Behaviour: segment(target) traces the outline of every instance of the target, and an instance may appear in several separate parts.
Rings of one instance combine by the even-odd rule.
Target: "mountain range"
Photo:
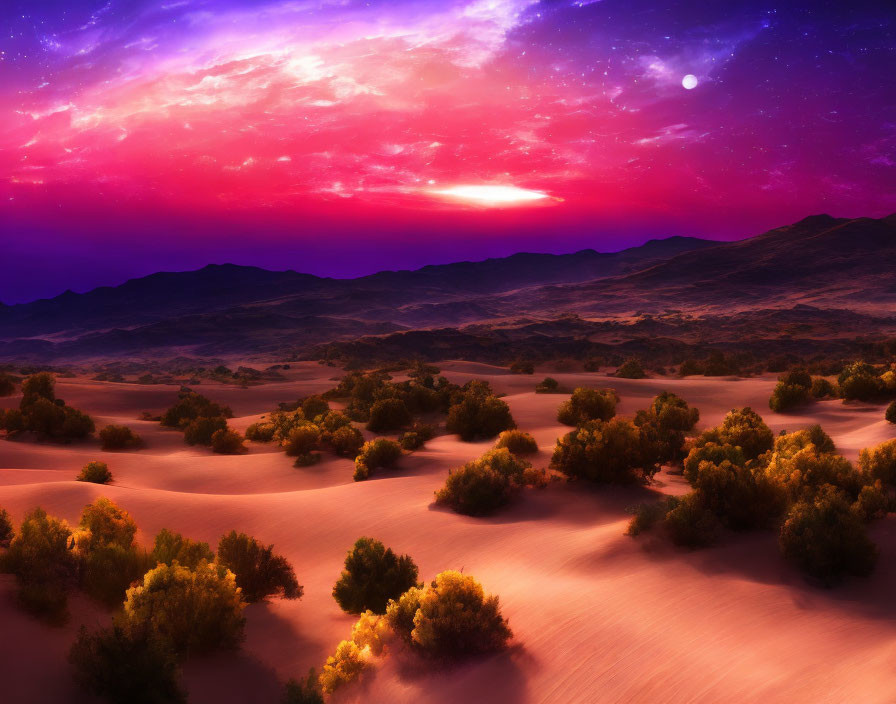
[[[478,334],[487,331],[525,330],[536,335],[583,334],[619,341],[647,333],[643,316],[661,316],[663,333],[674,338],[687,315],[689,330],[702,319],[702,335],[712,337],[714,328],[731,331],[731,316],[753,316],[761,310],[783,320],[783,312],[802,309],[805,319],[819,319],[818,311],[834,311],[837,320],[852,313],[851,334],[884,332],[896,308],[896,217],[848,219],[819,214],[742,241],[722,242],[683,237],[654,240],[619,252],[603,253],[590,249],[562,255],[526,253],[481,261],[428,266],[412,271],[386,271],[354,279],[323,278],[291,271],[274,271],[230,264],[210,265],[196,271],[159,273],[80,294],[69,291],[53,298],[0,307],[0,359],[37,361],[172,355],[220,356],[253,354],[273,356],[325,343],[448,328]],[[717,317],[729,321],[723,327],[706,324]],[[830,315],[826,315],[824,329],[831,329]]]

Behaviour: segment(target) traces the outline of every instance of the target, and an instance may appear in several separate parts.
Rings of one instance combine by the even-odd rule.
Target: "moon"
[[[685,89],[690,90],[694,89],[698,84],[698,80],[696,76],[692,74],[688,74],[683,77],[682,81],[682,85]]]

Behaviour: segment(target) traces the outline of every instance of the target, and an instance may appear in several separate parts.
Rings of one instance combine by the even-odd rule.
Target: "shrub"
[[[664,519],[669,512],[676,507],[679,501],[678,497],[672,496],[664,496],[659,500],[640,504],[633,509],[633,516],[629,523],[626,534],[633,537],[650,530]]]
[[[219,416],[215,417],[199,417],[189,422],[184,429],[184,438],[186,443],[190,445],[199,445],[210,446],[212,442],[212,438],[216,432],[227,429],[226,418]]]
[[[328,441],[336,455],[353,459],[358,455],[364,443],[364,439],[362,433],[357,429],[349,425],[347,425],[337,429],[329,435]]]
[[[823,377],[813,377],[810,389],[810,395],[816,399],[829,398],[835,396],[836,391],[832,383]]]
[[[844,494],[833,487],[825,487],[813,497],[796,502],[789,512],[780,534],[780,545],[783,555],[808,574],[830,585],[845,575],[866,576],[872,572],[878,556],[877,548],[867,535],[861,518],[852,510]]]
[[[281,704],[325,704],[318,675],[312,667],[306,678],[300,680],[290,679],[285,686],[284,694],[281,700]]]
[[[841,372],[838,378],[838,384],[840,392],[844,399],[871,401],[878,397],[883,392],[883,383],[874,367],[864,362],[855,362],[845,367]]]
[[[325,415],[330,411],[329,404],[321,395],[313,395],[303,399],[301,407],[306,419],[313,420],[320,415]]]
[[[394,441],[384,438],[377,439],[364,443],[355,461],[354,481],[366,480],[374,470],[392,466],[403,454],[400,445]]]
[[[285,451],[288,456],[301,456],[310,454],[313,450],[317,449],[321,440],[321,434],[319,428],[315,425],[307,423],[291,430],[283,444]]]
[[[156,564],[146,552],[136,546],[124,547],[113,543],[96,547],[82,556],[81,583],[83,590],[93,598],[110,607],[120,606],[128,589]]]
[[[319,678],[319,682],[323,693],[327,695],[331,694],[340,687],[356,679],[369,665],[365,652],[351,640],[340,642],[334,654],[328,657]]]
[[[128,626],[146,625],[168,642],[178,654],[207,652],[215,649],[236,647],[243,638],[245,621],[242,615],[244,604],[233,574],[223,566],[202,561],[193,569],[177,564],[160,564],[145,574],[142,584],[128,589],[124,604],[123,619]]]
[[[0,373],[0,397],[4,397],[12,395],[16,389],[16,379],[6,373]]]
[[[277,595],[285,599],[299,599],[303,594],[303,587],[298,584],[294,570],[286,558],[273,552],[273,545],[265,546],[248,535],[232,531],[220,539],[217,551],[217,563],[232,571],[235,576],[237,585],[242,591],[243,598],[250,603],[262,601],[273,595]]]
[[[547,377],[535,387],[535,393],[540,394],[545,394],[560,393],[560,387],[559,383],[555,378]]]
[[[764,422],[760,416],[748,407],[730,411],[719,426],[705,431],[698,437],[695,446],[699,447],[709,442],[714,442],[719,445],[729,444],[735,447],[739,447],[747,460],[756,459],[762,454],[772,449],[774,442],[774,437],[772,432]]]
[[[411,423],[411,415],[403,400],[395,398],[387,398],[375,402],[371,407],[367,429],[378,433],[395,431]]]
[[[890,501],[888,495],[884,491],[882,483],[878,480],[871,484],[863,486],[855,502],[852,504],[851,509],[866,522],[885,517],[890,508]]]
[[[531,361],[517,360],[510,365],[509,370],[511,374],[525,374],[529,375],[534,374],[535,369],[534,365]]]
[[[580,478],[602,483],[643,483],[649,480],[658,469],[653,448],[644,446],[643,430],[627,419],[614,418],[606,422],[596,421],[585,424],[558,439],[551,461],[551,467],[572,478]]]
[[[216,430],[211,439],[211,448],[214,453],[231,455],[238,454],[244,454],[248,451],[244,444],[244,438],[237,432],[228,428]]]
[[[646,374],[640,362],[635,359],[629,359],[616,369],[614,376],[621,378],[636,379],[646,378]]]
[[[342,609],[349,613],[359,613],[369,610],[378,614],[384,614],[390,600],[397,599],[406,591],[417,584],[418,569],[411,556],[395,554],[391,548],[385,548],[382,542],[363,536],[357,540],[346,556],[344,569],[332,592],[334,598]]]
[[[0,428],[5,429],[9,435],[13,435],[25,430],[25,421],[24,416],[20,410],[16,409],[9,409],[0,416]]]
[[[780,380],[774,389],[769,401],[769,406],[772,411],[782,413],[806,404],[810,401],[810,388],[801,385],[787,384]]]
[[[490,438],[496,436],[502,431],[512,429],[516,427],[509,408],[505,402],[492,395],[483,395],[476,393],[466,393],[461,401],[451,406],[449,410],[446,426],[449,433],[456,433],[465,441],[470,441],[481,438]]]
[[[705,507],[701,498],[695,491],[680,498],[675,507],[666,514],[664,521],[664,526],[670,538],[675,544],[688,547],[702,547],[712,545],[717,539],[721,526],[715,515]]]
[[[615,416],[618,396],[615,390],[601,390],[582,388],[576,388],[570,399],[561,405],[558,411],[558,421],[567,425],[578,426],[591,421],[607,421]]]
[[[52,402],[56,402],[55,387],[55,378],[50,372],[40,372],[27,377],[22,383],[22,391],[23,397],[21,401],[21,406],[23,409],[28,406],[33,405],[37,400],[42,398]]]
[[[418,587],[413,587],[409,589],[397,599],[389,602],[385,617],[386,622],[393,633],[400,637],[404,643],[411,645],[415,618],[420,605],[420,600],[426,588],[422,585]]]
[[[143,440],[128,427],[123,425],[108,425],[100,431],[99,435],[102,445],[103,450],[137,449],[144,446]]]
[[[100,484],[106,484],[112,481],[113,477],[105,462],[97,461],[91,461],[84,466],[77,477],[77,481],[89,482]]]
[[[233,417],[232,411],[228,406],[216,403],[202,395],[192,391],[186,390],[180,393],[175,404],[164,413],[161,418],[161,425],[168,427],[183,429],[192,421],[200,417],[211,418],[219,417],[227,419]]]
[[[527,471],[532,466],[527,462],[520,459],[505,448],[494,449],[450,472],[443,488],[435,493],[436,503],[447,505],[459,513],[476,516],[487,515],[509,502],[529,478]]]
[[[861,470],[870,478],[879,480],[888,485],[896,485],[896,438],[880,444],[875,447],[863,449],[860,454],[859,463]]]
[[[534,438],[528,433],[517,430],[507,430],[500,434],[495,446],[497,448],[505,448],[515,455],[520,455],[533,454],[538,452],[538,447]]]
[[[498,596],[486,596],[481,585],[471,576],[454,571],[445,571],[436,576],[435,580],[419,593],[419,605],[413,618],[412,645],[423,654],[435,657],[456,658],[488,653],[503,649],[512,635],[506,620],[501,613]]]
[[[245,434],[246,439],[256,442],[270,442],[274,439],[276,428],[273,423],[267,422],[260,422],[251,424],[247,428]]]
[[[896,424],[896,401],[892,401],[887,408],[885,414],[885,418],[889,423]]]
[[[15,531],[9,513],[4,509],[0,508],[0,548],[8,548],[15,534]]]
[[[857,497],[866,480],[845,458],[832,452],[819,452],[815,445],[810,444],[791,455],[784,452],[776,452],[766,468],[765,473],[784,488],[793,501],[810,494],[827,483],[844,491],[853,498]]]
[[[19,598],[24,607],[31,612],[57,622],[65,619],[67,602],[67,590],[73,585],[77,570],[77,560],[71,545],[71,530],[65,521],[50,516],[39,506],[27,514],[18,532],[12,540],[5,558],[6,569],[16,576],[19,588]]]
[[[130,515],[106,497],[99,497],[93,503],[88,505],[83,509],[79,525],[80,530],[75,537],[78,548],[83,551],[89,551],[108,544],[114,544],[129,549],[134,543],[134,539],[137,529],[136,524]]]
[[[745,466],[747,461],[741,449],[730,444],[720,444],[713,442],[709,442],[704,445],[692,448],[684,461],[684,476],[691,486],[696,486],[698,467],[704,462],[719,464],[726,462],[736,465]]]
[[[83,626],[67,657],[74,670],[74,678],[81,688],[114,704],[171,704],[184,703],[188,700],[179,682],[179,670],[176,658],[164,641],[149,628],[140,626],[129,627],[117,624],[91,634]]]
[[[695,408],[690,408],[686,401],[672,393],[664,391],[653,399],[647,410],[637,412],[634,423],[641,428],[645,442],[650,438],[655,446],[658,462],[680,462],[684,456],[685,434],[692,430],[699,419],[699,411]]]
[[[727,527],[738,530],[768,527],[778,519],[785,509],[787,502],[787,497],[783,486],[768,476],[761,467],[745,466],[725,460],[719,463],[705,461],[700,463],[694,477],[695,499],[705,509],[709,511]]]
[[[21,429],[34,432],[42,439],[64,440],[83,439],[92,433],[95,428],[94,422],[88,415],[77,409],[65,405],[63,400],[55,397],[55,380],[52,374],[44,372],[27,377],[22,385],[23,397],[20,403],[20,418],[16,413],[3,421],[8,432],[16,432]],[[21,428],[14,427],[20,424]]]
[[[151,554],[152,561],[157,564],[162,563],[170,565],[175,561],[193,570],[202,560],[210,562],[214,559],[214,554],[207,543],[194,541],[167,529],[162,529],[155,537],[153,550]]]
[[[408,431],[399,436],[398,441],[403,450],[410,451],[414,451],[421,448],[425,443],[424,438],[414,431]]]

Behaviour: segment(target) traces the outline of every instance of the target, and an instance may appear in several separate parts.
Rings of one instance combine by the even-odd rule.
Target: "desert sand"
[[[432,497],[450,469],[484,452],[492,443],[463,443],[453,436],[439,436],[391,470],[359,484],[352,481],[352,462],[327,456],[319,465],[299,470],[276,448],[251,442],[248,456],[220,456],[184,445],[182,434],[136,418],[145,410],[159,412],[175,399],[177,387],[94,382],[78,378],[58,380],[57,394],[96,417],[97,424],[126,423],[144,437],[148,447],[136,452],[102,452],[97,442],[64,446],[0,441],[0,503],[17,521],[36,504],[75,523],[85,503],[106,494],[132,514],[141,529],[137,539],[148,544],[160,529],[169,528],[215,545],[222,534],[235,528],[273,545],[291,561],[306,592],[301,601],[273,601],[247,607],[247,639],[241,651],[188,662],[184,671],[191,703],[270,704],[279,700],[283,680],[320,666],[355,621],[340,610],[330,594],[348,548],[359,535],[373,536],[415,559],[425,580],[446,569],[463,569],[499,595],[514,634],[511,648],[503,654],[448,668],[409,666],[388,660],[333,699],[338,702],[407,703],[764,702],[893,702],[896,682],[896,520],[891,516],[870,528],[882,554],[875,574],[826,591],[808,583],[779,556],[774,532],[734,535],[715,548],[689,553],[652,536],[626,537],[627,508],[657,492],[682,493],[688,489],[681,477],[664,471],[651,489],[594,488],[573,483],[527,492],[514,505],[487,519],[468,518],[433,506]],[[616,380],[600,374],[551,374],[565,386],[614,387],[621,394],[620,414],[631,414],[664,388],[676,393],[701,410],[700,428],[716,424],[730,408],[751,405],[777,433],[819,422],[852,461],[861,449],[896,436],[896,428],[883,420],[883,406],[825,401],[798,415],[777,415],[766,409],[774,378]],[[81,595],[71,599],[72,621],[61,629],[43,625],[14,606],[12,579],[0,576],[0,659],[3,675],[3,701],[27,704],[89,701],[74,686],[65,656],[79,626],[105,625],[112,616]],[[556,409],[566,395],[534,395],[532,388],[545,374],[512,377],[502,368],[464,362],[445,362],[441,370],[454,382],[484,377],[505,397],[520,428],[533,434],[542,448],[534,463],[546,467],[555,438],[569,429],[556,423]],[[196,389],[234,409],[233,427],[242,430],[278,403],[330,388],[336,369],[299,363],[287,381],[245,389],[206,383]],[[80,467],[92,459],[106,460],[116,479],[110,486],[74,482]],[[19,403],[13,397],[1,400],[5,408]]]

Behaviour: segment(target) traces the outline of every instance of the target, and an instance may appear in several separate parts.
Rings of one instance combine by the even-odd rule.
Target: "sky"
[[[338,277],[528,251],[614,250],[675,234],[722,239],[743,238],[815,213],[880,217],[896,209],[896,4],[877,2],[664,2],[633,0],[4,0],[0,9],[0,302],[12,303],[115,283],[160,270],[184,270],[227,261]]]

